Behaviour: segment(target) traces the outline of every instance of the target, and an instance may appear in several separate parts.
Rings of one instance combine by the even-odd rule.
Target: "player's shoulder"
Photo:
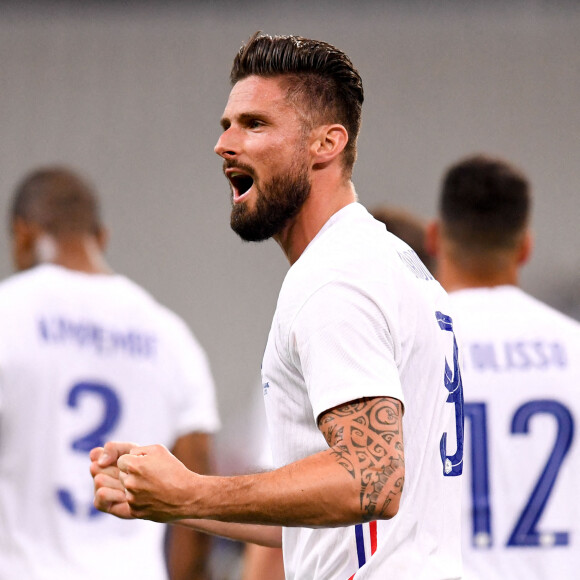
[[[524,297],[527,301],[531,310],[535,310],[538,321],[550,326],[554,326],[560,329],[561,331],[566,332],[576,337],[580,343],[580,322],[560,311],[548,304],[528,294],[524,293]]]
[[[122,287],[128,300],[132,303],[134,307],[142,309],[147,316],[153,318],[157,324],[163,325],[171,331],[178,333],[190,333],[189,327],[183,318],[173,310],[161,302],[149,291],[134,281],[124,276],[118,276],[118,284]]]
[[[156,306],[158,315],[170,332],[177,336],[192,336],[191,329],[184,319],[175,311],[153,298],[152,299]]]
[[[41,266],[13,274],[6,278],[0,282],[0,292],[1,302],[5,304],[9,301],[15,300],[24,301],[27,296],[41,292],[50,277],[48,269]]]
[[[544,302],[515,286],[503,286],[484,288],[467,288],[449,293],[453,307],[467,327],[488,327],[499,333],[503,329],[524,331],[529,335],[570,337],[571,341],[580,343],[580,323]]]
[[[344,304],[357,304],[360,310],[366,305],[384,312],[393,312],[413,306],[431,310],[445,300],[443,310],[447,312],[446,294],[412,249],[406,243],[387,231],[383,223],[374,219],[363,206],[353,203],[334,217],[334,222],[306,252],[290,270],[284,282],[278,304],[278,310],[299,310],[307,303],[320,304],[320,311],[326,311],[329,304],[334,306],[334,315]]]
[[[349,276],[354,272],[359,276],[363,276],[367,273],[376,274],[387,271],[385,267],[389,260],[398,260],[397,247],[403,242],[388,232],[383,224],[376,220],[360,203],[353,203],[343,208],[331,217],[308,247],[297,263],[302,270],[321,270]]]

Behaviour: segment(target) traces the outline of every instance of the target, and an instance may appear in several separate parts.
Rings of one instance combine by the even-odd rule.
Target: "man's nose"
[[[234,141],[231,129],[226,129],[220,136],[214,148],[215,153],[224,158],[228,158],[236,155],[237,150],[234,144]]]

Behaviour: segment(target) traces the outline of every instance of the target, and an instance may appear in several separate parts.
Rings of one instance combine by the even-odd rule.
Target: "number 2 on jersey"
[[[530,419],[537,414],[545,414],[553,417],[557,424],[557,434],[550,454],[534,488],[520,514],[506,543],[508,547],[564,546],[569,544],[569,532],[556,532],[542,533],[537,530],[537,525],[548,501],[563,461],[570,448],[574,432],[574,421],[569,409],[559,402],[554,400],[543,399],[530,401],[520,406],[513,415],[511,425],[511,434],[528,434]],[[489,487],[489,471],[486,403],[474,403],[465,404],[465,412],[470,421],[471,428],[472,482],[471,487],[473,507],[472,543],[475,548],[489,548],[492,544],[491,511]]]
[[[102,404],[102,414],[98,422],[93,426],[89,432],[82,434],[71,442],[72,449],[82,453],[88,453],[92,448],[103,446],[107,440],[108,436],[117,426],[121,413],[121,406],[118,396],[110,386],[104,384],[89,382],[82,382],[74,385],[69,392],[67,402],[68,407],[75,409],[81,405],[81,401],[89,397],[97,398]],[[78,507],[70,490],[59,488],[56,493],[60,504],[66,511],[73,515],[78,515]],[[89,508],[89,518],[100,514],[92,504]]]
[[[447,455],[447,432],[443,433],[440,443],[440,453],[443,466],[443,476],[458,476],[462,474],[463,466],[463,443],[464,433],[463,388],[458,359],[458,349],[457,344],[453,330],[452,318],[438,311],[437,310],[436,316],[439,326],[442,330],[451,332],[453,337],[453,368],[450,367],[446,358],[445,363],[444,385],[449,393],[447,400],[448,403],[453,403],[455,410],[455,423],[457,447],[456,452],[452,455]]]

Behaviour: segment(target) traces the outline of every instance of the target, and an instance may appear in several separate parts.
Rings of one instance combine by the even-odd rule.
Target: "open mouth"
[[[248,174],[237,171],[234,170],[228,174],[228,178],[233,188],[234,200],[236,200],[240,198],[249,191],[252,186],[255,180]]]

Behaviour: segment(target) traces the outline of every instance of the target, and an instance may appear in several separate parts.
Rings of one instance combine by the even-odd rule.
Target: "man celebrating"
[[[406,244],[394,237],[359,204],[351,179],[363,100],[362,80],[346,55],[329,44],[299,37],[272,37],[255,34],[237,54],[231,71],[232,90],[221,121],[223,132],[214,150],[222,157],[232,196],[231,226],[245,241],[276,239],[291,265],[281,290],[262,365],[263,390],[276,469],[267,473],[236,477],[203,477],[187,470],[160,446],[138,447],[116,442],[92,452],[97,506],[118,516],[170,521],[246,540],[274,544],[281,525],[286,573],[290,579],[450,579],[461,577],[459,545],[459,476],[462,465],[462,385],[446,295]]]

